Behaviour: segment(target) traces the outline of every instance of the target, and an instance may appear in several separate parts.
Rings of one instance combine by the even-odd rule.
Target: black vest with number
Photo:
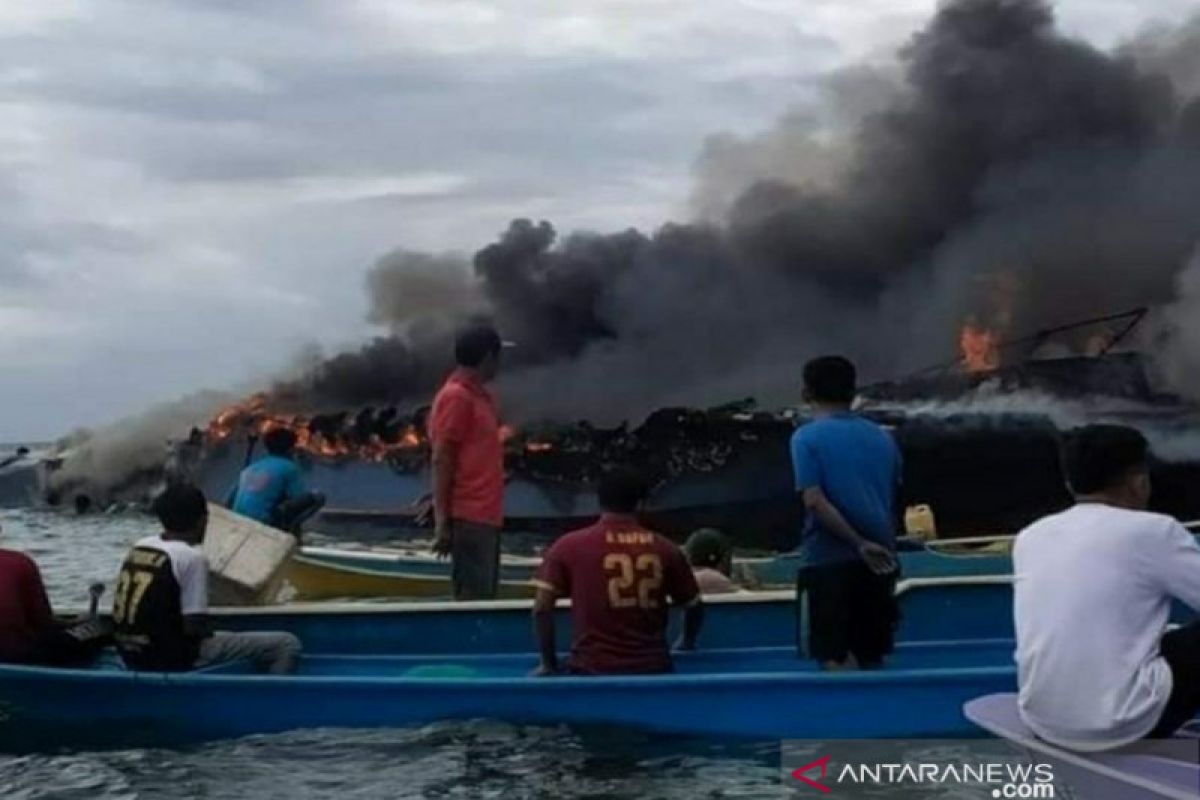
[[[127,557],[121,569],[114,598],[113,613],[117,646],[127,667],[138,670],[173,671],[191,669],[198,658],[199,641],[185,634],[181,603],[180,586],[174,574],[170,556],[164,551],[147,547],[135,547]]]

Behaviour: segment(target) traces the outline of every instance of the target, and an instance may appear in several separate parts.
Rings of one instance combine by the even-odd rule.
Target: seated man
[[[672,542],[638,525],[635,514],[647,494],[646,484],[638,475],[621,469],[602,477],[598,498],[604,513],[595,525],[564,535],[546,552],[536,578],[537,595],[534,607],[535,626],[541,653],[541,665],[534,674],[545,675],[558,672],[553,612],[557,598],[570,597],[573,637],[568,670],[578,674],[625,674],[670,672],[673,667],[666,636],[668,621],[668,599],[686,610],[681,649],[693,649],[703,619],[699,590],[685,556]]]
[[[684,550],[692,567],[695,578],[702,594],[724,594],[738,592],[739,588],[731,579],[733,556],[733,549],[727,538],[718,530],[711,528],[703,528],[695,531],[690,535],[684,545]]]
[[[123,564],[114,596],[113,617],[118,648],[127,666],[136,670],[179,671],[242,658],[252,659],[259,669],[275,674],[293,672],[301,649],[300,641],[291,633],[259,632],[245,633],[211,632],[207,618],[208,563],[198,547],[203,541],[208,521],[207,502],[197,488],[177,485],[169,487],[154,500],[154,509],[164,532],[137,542]]]
[[[293,458],[297,439],[294,432],[286,428],[275,428],[268,431],[263,438],[268,455],[242,470],[230,507],[237,513],[298,536],[303,524],[323,507],[325,499],[321,494],[307,490],[298,465]]]
[[[1068,434],[1062,459],[1075,506],[1034,523],[1019,534],[1013,548],[1019,703],[1023,722],[1044,740],[1082,752],[1117,748],[1142,738],[1168,736],[1200,710],[1200,621],[1165,633],[1173,597],[1200,611],[1200,546],[1174,518],[1145,511],[1151,493],[1147,441],[1138,431],[1121,426],[1091,425]]]
[[[81,666],[93,659],[106,642],[94,637],[82,638],[71,633],[71,629],[55,621],[39,569],[33,560],[23,553],[0,548],[0,662],[31,664],[47,666]]]

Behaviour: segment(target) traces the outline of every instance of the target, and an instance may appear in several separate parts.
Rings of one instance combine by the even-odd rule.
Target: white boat
[[[1022,721],[1019,714],[1016,694],[996,694],[982,697],[966,703],[962,711],[969,721],[992,734],[1008,741],[1039,763],[1048,763],[1053,767],[1056,785],[1065,783],[1072,797],[1088,800],[1195,800],[1200,796],[1200,738],[1186,731],[1170,739],[1142,741],[1123,748],[1097,753],[1074,752],[1039,739]]]

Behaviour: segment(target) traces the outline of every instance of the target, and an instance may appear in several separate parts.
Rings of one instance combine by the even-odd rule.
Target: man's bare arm
[[[435,446],[433,453],[433,510],[435,525],[435,534],[434,551],[441,555],[450,554],[451,536],[450,518],[451,512],[451,501],[459,454],[459,445],[454,442],[443,442]]]
[[[555,622],[555,607],[557,599],[557,592],[539,585],[533,607],[534,631],[540,655],[540,665],[534,674],[547,675],[555,673],[558,669]]]

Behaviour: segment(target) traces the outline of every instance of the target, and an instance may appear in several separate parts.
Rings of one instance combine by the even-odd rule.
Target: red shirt
[[[429,436],[434,449],[449,442],[458,445],[458,461],[451,494],[451,518],[500,528],[503,521],[503,448],[496,405],[490,392],[471,372],[460,369],[452,373],[434,399],[429,421]]]
[[[0,660],[23,660],[31,655],[37,638],[52,625],[51,609],[38,568],[32,559],[22,553],[9,550],[0,550]]]
[[[681,550],[666,538],[642,528],[633,516],[604,514],[594,526],[563,535],[544,556],[534,584],[571,599],[573,637],[569,667],[574,671],[594,674],[667,672],[673,668],[666,636],[668,621],[668,598],[678,605],[688,605],[698,600],[699,591],[690,566]]]

